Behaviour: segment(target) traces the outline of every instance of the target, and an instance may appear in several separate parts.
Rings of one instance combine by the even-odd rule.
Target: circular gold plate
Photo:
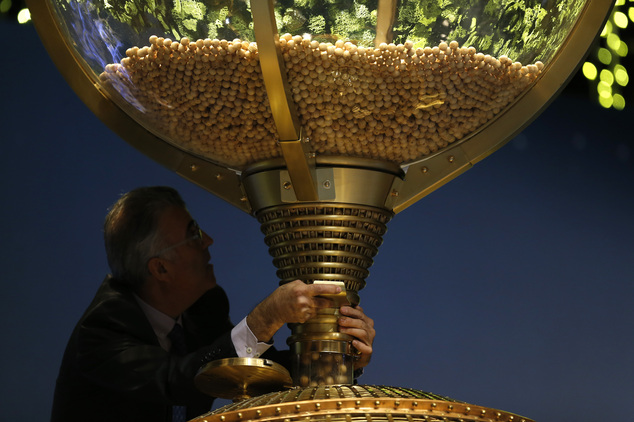
[[[270,360],[257,358],[227,358],[210,362],[201,367],[195,378],[195,383],[198,389],[204,393],[217,398],[231,399],[236,401],[292,387],[292,379],[287,369],[281,365]]]

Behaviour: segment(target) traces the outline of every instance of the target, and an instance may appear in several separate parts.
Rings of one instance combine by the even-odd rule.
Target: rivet
[[[261,410],[257,410],[256,413],[257,417],[261,417],[262,413]]]
[[[279,407],[278,406],[275,410],[276,414],[280,414],[281,412],[281,408]]]
[[[496,416],[498,419],[502,416],[501,413],[498,412],[496,415]]]
[[[355,406],[358,407],[361,405],[361,401],[356,400],[358,401],[355,402]]]
[[[421,168],[421,172],[424,174],[428,172],[429,171],[428,167],[425,166]]]
[[[220,418],[221,421],[225,421],[225,416],[223,415],[221,415]]]
[[[314,159],[316,157],[316,153],[314,152],[310,152],[309,154],[308,152],[308,157],[312,159]]]
[[[342,405],[342,402],[340,401],[339,400],[336,404],[336,405],[339,409]]]
[[[448,410],[453,410],[453,408],[454,406],[450,404],[448,406]]]
[[[449,156],[448,159],[449,163],[453,163],[455,161],[455,157],[452,155],[453,156]]]
[[[483,409],[482,411],[481,409],[481,413],[483,416],[486,412],[487,411]]]
[[[320,403],[315,403],[315,405],[316,409],[320,409],[321,405]]]
[[[395,401],[394,404],[395,408],[396,407],[400,406],[400,401]]]
[[[431,406],[433,408],[437,407],[437,404],[436,403],[432,403]]]
[[[415,400],[412,404],[413,407],[417,407],[418,406],[418,402],[416,401]]]
[[[243,415],[242,414],[241,412],[238,412],[237,416],[240,420],[241,419]]]
[[[283,184],[283,188],[287,190],[291,189],[292,185],[290,181],[285,181]]]
[[[218,173],[219,174],[216,174],[215,178],[218,180],[222,180],[223,178],[222,174]]]
[[[247,201],[247,197],[246,196],[242,196],[240,199],[241,202],[245,202]]]
[[[295,408],[298,412],[300,410],[301,406],[298,404],[296,404]]]
[[[191,164],[190,166],[190,170],[193,172],[197,171],[198,170],[198,166],[195,164]]]
[[[378,408],[380,405],[380,401],[378,400],[376,400],[374,404],[376,405],[374,406]]]
[[[323,183],[323,187],[326,189],[330,189],[331,185],[331,182],[329,180],[325,180]]]
[[[514,420],[514,416],[510,416],[509,418],[509,422],[510,421]]]
[[[467,406],[465,409],[465,413],[469,413],[471,409],[471,408]]]
[[[395,190],[394,189],[391,193],[392,198],[393,197],[397,197],[399,196],[399,192]]]

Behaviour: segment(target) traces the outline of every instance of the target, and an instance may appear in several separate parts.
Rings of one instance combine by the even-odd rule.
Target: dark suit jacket
[[[196,390],[193,379],[201,365],[212,360],[237,356],[229,334],[233,326],[229,318],[229,304],[224,289],[217,287],[208,292],[183,314],[183,322],[188,350],[193,351],[184,356],[175,356],[162,349],[148,320],[126,285],[108,277],[102,284],[92,302],[73,331],[65,352],[56,385],[51,422],[98,421],[116,422],[171,421],[171,405],[186,405],[188,419],[209,411],[214,399]]]

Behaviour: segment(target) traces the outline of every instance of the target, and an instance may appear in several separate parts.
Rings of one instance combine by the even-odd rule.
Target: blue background
[[[361,296],[364,309],[376,321],[375,353],[361,383],[410,387],[516,413],[541,421],[631,420],[631,405],[634,394],[634,220],[634,116],[632,104],[622,112],[604,110],[579,97],[562,96],[523,133],[471,170],[394,217]],[[180,191],[203,228],[216,240],[211,250],[219,282],[225,287],[232,303],[232,319],[236,322],[278,284],[256,220],[150,161],[112,133],[77,98],[54,67],[31,26],[1,22],[0,31],[5,47],[0,66],[0,166],[2,187],[0,277],[0,330],[3,334],[0,350],[0,421],[48,420],[56,375],[67,338],[107,271],[100,228],[108,206],[122,193],[140,185],[172,185]],[[275,341],[283,347],[288,332],[282,332]]]

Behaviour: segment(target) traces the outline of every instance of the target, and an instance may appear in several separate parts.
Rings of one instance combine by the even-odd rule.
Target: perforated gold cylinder
[[[278,269],[277,274],[282,284],[299,279],[309,284],[316,280],[339,281],[344,283],[351,304],[359,304],[358,291],[365,287],[365,279],[369,273],[368,269],[372,264],[386,230],[386,224],[392,218],[392,213],[386,210],[372,207],[347,204],[319,202],[321,203],[298,203],[273,207],[262,210],[257,215],[274,263]]]

